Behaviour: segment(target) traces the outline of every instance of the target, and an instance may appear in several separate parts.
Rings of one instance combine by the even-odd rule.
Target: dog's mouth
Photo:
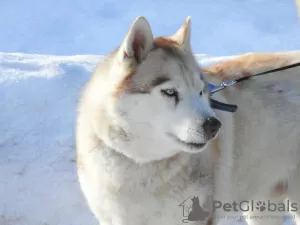
[[[202,143],[190,142],[186,142],[181,140],[177,137],[174,135],[170,133],[168,133],[169,136],[178,143],[185,146],[186,147],[190,148],[191,149],[199,149],[203,148],[206,144],[207,143]]]

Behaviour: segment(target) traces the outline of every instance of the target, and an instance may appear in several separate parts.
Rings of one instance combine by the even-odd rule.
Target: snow
[[[97,225],[96,221],[89,210],[81,193],[77,179],[75,164],[74,137],[74,123],[77,97],[82,86],[88,79],[96,65],[101,62],[102,56],[92,55],[62,56],[40,55],[13,53],[0,53],[0,166],[0,225]],[[200,64],[207,64],[214,63],[232,57],[209,57],[205,55],[197,55]]]
[[[64,57],[0,53],[0,60],[0,145],[0,225],[7,225],[64,225],[95,224],[95,220],[86,208],[77,183],[74,159],[74,122],[76,99],[81,86],[88,78],[92,69],[101,58],[96,56],[82,56]]]

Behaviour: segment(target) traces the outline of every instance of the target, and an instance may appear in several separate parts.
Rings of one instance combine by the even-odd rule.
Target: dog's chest
[[[130,193],[119,193],[119,195],[114,197],[114,201],[111,201],[109,212],[113,212],[112,217],[113,224],[148,225],[153,224],[176,225],[182,225],[183,221],[188,221],[188,217],[192,210],[193,206],[192,198],[196,196],[199,200],[199,203],[205,212],[207,197],[209,193],[195,184],[191,184],[184,190],[178,191],[174,190],[170,190],[164,193],[160,192],[154,193],[138,193],[134,192]],[[205,218],[201,218],[202,220],[194,221],[189,221],[190,224],[205,224]]]

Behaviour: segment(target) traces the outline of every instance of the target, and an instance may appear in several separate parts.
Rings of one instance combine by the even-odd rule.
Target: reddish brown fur
[[[213,221],[212,217],[209,217],[206,223],[206,225],[213,225]]]
[[[113,97],[116,98],[118,98],[122,92],[123,93],[125,91],[134,92],[145,93],[148,91],[146,90],[138,89],[134,89],[131,82],[133,77],[135,73],[136,72],[134,68],[128,70],[130,71],[124,77],[124,78],[115,89],[113,93]],[[158,48],[167,49],[178,49],[180,46],[176,41],[168,37],[159,37],[154,39],[154,46]],[[131,91],[130,89],[131,87]]]
[[[247,54],[233,59],[218,63],[210,67],[203,68],[204,71],[213,76],[223,81],[228,80],[238,79],[239,78],[252,76],[256,73],[262,72],[266,70],[275,68],[287,65],[289,63],[289,59],[284,56],[270,53],[262,53],[258,54]]]
[[[121,94],[122,93],[125,91],[127,91],[128,87],[130,87],[131,81],[133,79],[131,79],[135,73],[135,70],[133,69],[131,70],[126,74],[128,75],[125,75],[123,80],[120,82],[113,92],[113,96],[114,98],[118,98]]]
[[[286,183],[284,182],[280,182],[274,187],[273,192],[274,195],[279,195],[279,196],[283,195],[287,192],[287,188],[288,188]]]
[[[164,48],[171,49],[169,48],[174,49],[172,48],[177,49],[180,47],[180,46],[178,42],[169,37],[158,37],[154,39],[154,44],[156,47],[164,49]]]

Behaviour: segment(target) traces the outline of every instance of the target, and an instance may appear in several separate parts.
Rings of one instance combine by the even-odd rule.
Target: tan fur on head
[[[115,88],[112,95],[113,95],[114,98],[118,98],[123,92],[128,90],[128,89],[131,85],[130,86],[131,82],[131,79],[133,75],[134,75],[136,71],[133,68],[128,74],[124,76],[124,78]]]
[[[158,37],[154,39],[154,44],[159,48],[174,48],[178,49],[180,47],[179,43],[175,40],[169,37]]]
[[[134,58],[138,58],[138,54],[144,54],[142,60],[144,60],[151,51],[158,48],[171,50],[178,51],[185,49],[189,44],[189,38],[190,30],[189,32],[190,17],[187,17],[184,23],[174,35],[170,36],[163,36],[152,39],[154,43],[149,43],[151,40],[150,35],[152,35],[149,24],[147,22],[148,30],[148,36],[144,36],[136,30],[141,29],[138,25],[141,23],[145,23],[145,17],[138,17],[130,28],[126,35],[126,37],[123,44],[116,50],[110,54],[111,56],[120,55],[122,59],[128,57],[133,54],[135,54]],[[127,91],[132,92],[145,93],[149,91],[133,85],[131,79],[136,72],[137,67],[142,61],[138,62],[132,62],[128,64],[128,68],[125,69],[126,73],[123,77],[119,84],[115,89],[113,93],[113,97],[118,97],[122,92]],[[145,50],[145,43],[147,43],[148,49]],[[151,50],[149,46],[153,46]],[[148,38],[148,43],[146,38],[146,37]],[[121,47],[125,45],[127,47]],[[131,53],[132,50],[134,53]]]
[[[187,17],[184,23],[174,35],[170,36],[161,36],[154,39],[153,40],[153,47],[151,51],[158,48],[176,51],[181,51],[186,49],[189,48],[190,44],[190,17]],[[150,91],[147,89],[142,89],[141,87],[137,87],[132,84],[131,79],[134,75],[136,72],[136,68],[138,64],[129,68],[127,73],[123,78],[123,79],[115,89],[113,93],[113,97],[119,97],[122,92],[127,91],[131,92],[132,93],[136,92],[141,93],[146,93]],[[117,51],[123,51],[123,49],[119,47]],[[129,31],[128,30],[127,36],[129,35]]]
[[[129,68],[129,72],[125,75],[123,79],[115,89],[115,91],[113,93],[113,97],[119,97],[121,93],[125,92],[123,91],[128,91],[132,93],[136,92],[143,93],[150,91],[151,90],[146,89],[142,89],[142,87],[132,86],[132,78],[136,72],[136,68]],[[164,49],[169,49],[178,50],[180,46],[177,42],[169,37],[158,37],[153,40],[154,47],[155,49],[159,48]]]
[[[185,19],[184,23],[178,30],[174,35],[166,37],[159,37],[154,40],[154,44],[159,47],[162,48],[171,48],[182,49],[186,49],[190,47],[190,22],[191,18],[190,16]]]

